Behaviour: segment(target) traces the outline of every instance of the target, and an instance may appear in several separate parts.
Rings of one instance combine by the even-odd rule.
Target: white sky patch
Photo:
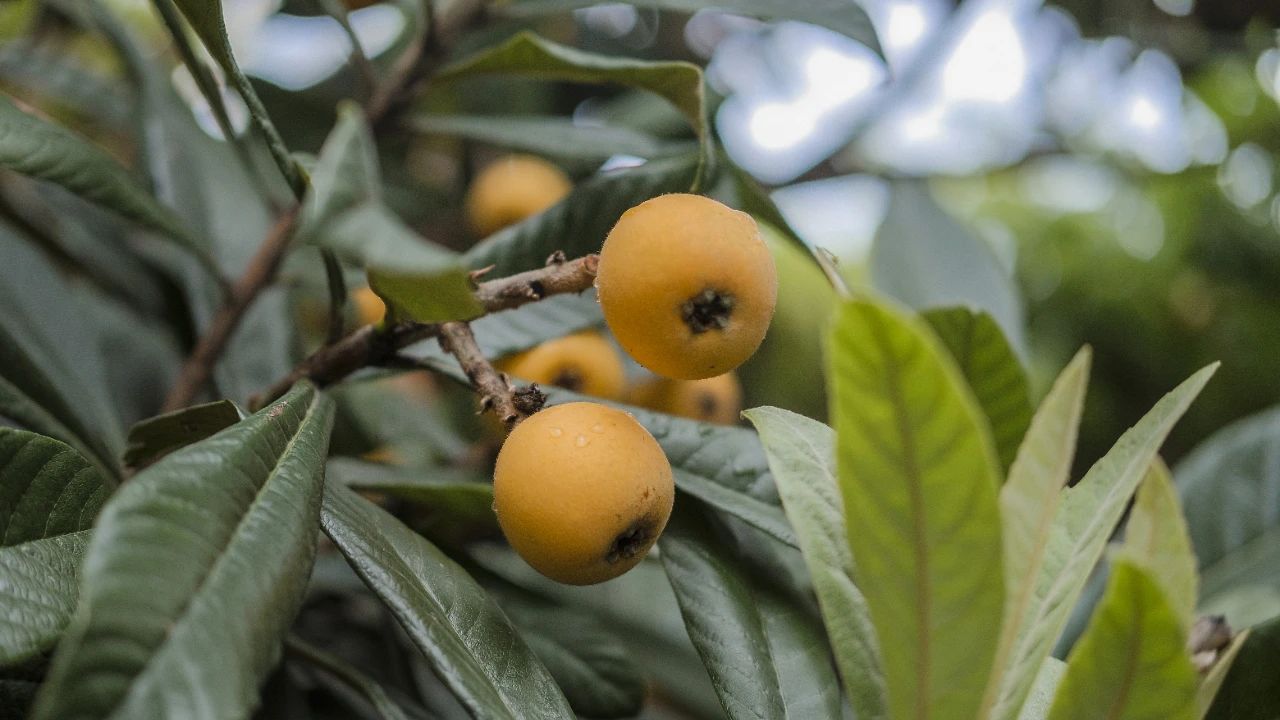
[[[278,14],[267,19],[258,29],[253,53],[245,63],[246,72],[291,91],[301,90],[325,80],[347,64],[351,47],[346,35],[336,21],[324,16],[308,17]],[[402,32],[406,23],[401,11],[392,5],[375,5],[349,14],[350,21],[366,53],[373,58],[391,47]]]
[[[810,246],[826,248],[845,263],[860,263],[866,260],[871,244],[888,208],[889,186],[884,180],[868,175],[851,175],[791,185],[775,191],[772,198],[788,222]]]

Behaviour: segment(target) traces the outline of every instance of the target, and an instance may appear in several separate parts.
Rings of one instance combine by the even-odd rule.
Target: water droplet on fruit
[[[589,442],[588,438],[584,435],[578,435],[575,440],[575,445],[578,447],[583,447],[587,446]]]
[[[604,434],[604,429],[603,425],[597,423],[591,427],[591,431],[598,434]]]
[[[558,427],[553,427],[549,430],[551,437],[559,437],[563,435],[563,430]]]

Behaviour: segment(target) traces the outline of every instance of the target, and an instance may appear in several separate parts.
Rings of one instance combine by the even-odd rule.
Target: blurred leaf
[[[1005,614],[992,675],[984,694],[982,713],[998,720],[1014,716],[1033,686],[1037,667],[1032,664],[1017,665],[1010,662],[1014,644],[1034,607],[1039,571],[1045,562],[1053,534],[1055,515],[1070,475],[1091,365],[1091,352],[1087,346],[1080,351],[1055,381],[1030,423],[1006,482],[1000,490],[1000,500],[1006,588]],[[1002,695],[1012,697],[1001,705],[995,705]],[[994,707],[1000,711],[996,714],[986,713]]]
[[[109,493],[108,480],[77,451],[57,440],[21,430],[0,426],[0,546],[9,546],[92,528],[94,519]]]
[[[17,679],[0,679],[0,720],[26,720],[29,706],[39,685],[37,681]]]
[[[770,225],[805,254],[814,263],[810,248],[787,221],[768,193],[748,172],[725,160],[733,179],[739,209]]]
[[[52,649],[69,622],[76,607],[79,563],[89,542],[89,531],[50,537],[0,549],[0,605],[5,609],[0,615],[0,666],[6,666],[27,660]]]
[[[480,317],[470,323],[478,345],[488,358],[500,358],[579,331],[603,325],[603,316],[593,290],[581,295],[560,295],[548,297],[538,302]],[[433,339],[414,347],[414,356],[434,358],[443,362],[452,362]]]
[[[1218,595],[1245,584],[1262,582],[1280,588],[1280,521],[1276,498],[1280,493],[1280,409],[1274,408],[1234,423],[1208,438],[1180,463],[1175,471],[1192,545],[1199,559],[1202,598],[1208,602]]]
[[[1194,620],[1198,581],[1195,556],[1191,547],[1180,501],[1168,469],[1161,460],[1156,459],[1139,487],[1124,534],[1123,556],[1126,560],[1143,569],[1162,589],[1170,608],[1180,620],[1184,632],[1189,632]]]
[[[1048,716],[1057,689],[1060,684],[1066,669],[1066,663],[1054,657],[1046,657],[1037,674],[1029,694],[1018,716],[1018,720],[1045,720]]]
[[[189,21],[209,52],[224,70],[230,83],[236,87],[248,108],[251,119],[263,134],[272,156],[285,178],[296,194],[301,195],[306,185],[304,174],[290,156],[289,152],[248,79],[237,65],[225,27],[221,0],[173,0]]]
[[[387,380],[347,381],[326,391],[337,400],[339,422],[344,423],[342,435],[334,434],[334,454],[360,454],[381,448],[389,448],[412,464],[427,463],[434,465],[449,462],[464,455],[470,448],[469,441],[460,435],[454,426],[458,419],[449,415],[449,409],[430,394],[406,392],[404,383],[411,382],[411,375],[401,375]]]
[[[1273,720],[1280,715],[1280,674],[1275,671],[1280,665],[1280,617],[1276,617],[1251,629],[1221,687],[1207,716],[1209,720]]]
[[[665,141],[638,131],[620,127],[579,124],[569,118],[512,115],[506,116],[491,116],[431,115],[424,114],[413,117],[408,126],[417,132],[458,137],[507,148],[535,153],[539,155],[573,159],[602,161],[617,155],[628,155],[643,158],[652,158],[686,153],[692,145],[688,143]]]
[[[846,302],[838,312],[828,348],[832,411],[837,437],[836,457],[859,588],[864,592],[878,636],[891,717],[973,718],[991,667],[1004,598],[999,511],[996,496],[1000,478],[996,457],[980,411],[946,350],[923,322],[885,304],[862,300]]]
[[[1066,490],[1057,508],[1039,566],[1028,568],[1035,587],[1029,599],[1029,605],[1017,630],[1009,659],[1010,667],[1025,667],[1039,662],[1049,654],[1101,555],[1108,539],[1166,436],[1216,370],[1215,365],[1201,370],[1165,396],[1096,463],[1079,483]],[[996,700],[994,718],[1005,718],[1015,716],[1029,682],[1015,674],[1008,675]]]
[[[323,529],[356,571],[390,609],[441,678],[475,717],[529,720],[536,718],[573,718],[573,714],[554,680],[481,587],[456,563],[390,515],[343,486],[331,481],[326,485],[322,518]]]
[[[500,533],[493,507],[493,492],[490,483],[474,481],[475,473],[453,468],[404,468],[344,458],[333,458],[328,463],[328,477],[358,492],[384,494],[410,503],[415,507],[411,522],[415,529],[430,537],[444,540],[473,539],[480,537],[495,537]]]
[[[118,163],[103,150],[65,129],[39,119],[19,109],[8,96],[0,95],[0,165],[21,174],[54,183],[89,201],[111,210],[147,228],[157,231],[196,258],[212,277],[219,277],[219,270],[204,242],[193,236],[176,216],[153,197]]]
[[[803,2],[788,2],[784,0],[718,0],[715,7],[731,14],[748,16],[767,21],[795,20],[828,28],[866,45],[877,53],[881,52],[875,30],[865,10],[854,0],[807,0]],[[494,8],[502,16],[519,19],[532,18],[543,14],[567,12],[575,9],[607,4],[601,0],[517,0]],[[694,13],[707,8],[706,0],[627,0],[629,5],[690,13]]]
[[[1032,418],[1032,410],[1026,373],[995,320],[988,313],[963,307],[953,307],[925,311],[922,315],[952,355],[989,422],[1002,468],[1007,471],[1012,464]]]
[[[471,281],[457,255],[418,236],[402,223],[381,201],[381,185],[373,138],[359,108],[346,102],[339,110],[339,121],[324,145],[313,172],[311,188],[300,212],[299,235],[367,270],[374,290],[421,323],[468,319],[484,313],[473,294]]]
[[[564,200],[546,211],[496,233],[475,246],[464,255],[465,265],[475,268],[493,265],[492,278],[542,267],[549,256],[559,249],[572,258],[599,251],[607,234],[624,211],[644,201],[662,194],[689,191],[696,171],[696,163],[689,156],[651,161],[638,167],[601,173],[579,184]]]
[[[78,301],[97,332],[90,345],[101,358],[110,402],[122,424],[127,426],[157,413],[163,404],[164,396],[179,372],[185,353],[179,345],[175,329],[155,319],[145,316],[115,299],[81,285],[73,286],[73,301]],[[152,310],[164,307],[166,301],[160,300]]]
[[[789,519],[795,531],[813,582],[832,649],[856,716],[865,720],[886,718],[884,679],[880,664],[875,632],[863,594],[855,585],[853,559],[848,542],[839,485],[835,472],[835,435],[827,426],[803,416],[776,408],[762,407],[746,411],[745,416],[757,428]]]
[[[829,695],[818,707],[807,707],[802,715],[793,713],[799,710],[784,703],[783,686],[795,679],[796,664],[778,665],[750,579],[737,562],[733,552],[711,534],[712,520],[688,502],[679,504],[659,542],[661,561],[675,592],[690,637],[706,668],[728,718],[840,717],[838,697]],[[831,674],[825,643],[818,647],[793,646],[789,649],[800,654],[801,674],[818,670],[823,663]],[[829,689],[835,687],[835,676],[830,677]]]
[[[617,633],[589,614],[569,608],[535,602],[512,595],[500,602],[525,641],[546,667],[578,715],[591,718],[615,718],[632,717],[639,712],[644,702],[645,688],[643,677]]]
[[[129,431],[124,458],[125,464],[130,467],[144,467],[183,447],[205,439],[244,419],[240,410],[232,401],[221,400],[213,402],[192,406],[146,419],[134,425]]]
[[[1122,720],[1190,720],[1195,717],[1196,674],[1185,648],[1186,637],[1176,612],[1170,608],[1158,583],[1139,567],[1119,559],[1113,566],[1109,587],[1090,624],[1068,659],[1066,672],[1059,686],[1049,717],[1053,720],[1094,720],[1100,716]]]
[[[1009,272],[1001,266],[990,247],[963,227],[940,207],[923,184],[900,182],[893,186],[888,210],[874,242],[869,263],[873,283],[881,291],[918,310],[952,306],[967,306],[989,313],[999,325],[1019,356],[1027,356],[1023,315],[1019,295]]]
[[[323,469],[332,415],[332,404],[309,384],[300,383],[278,402],[223,432],[175,453],[130,480],[103,509],[85,559],[80,605],[67,635],[60,644],[34,712],[34,718],[177,717],[202,718],[242,717],[256,704],[259,685],[279,658],[280,644],[299,607],[314,558]]]
[[[503,43],[446,66],[435,77],[436,82],[486,74],[514,74],[535,79],[594,84],[614,84],[647,90],[664,98],[681,111],[695,132],[701,146],[699,174],[711,160],[711,139],[706,113],[702,71],[698,66],[682,61],[653,61],[591,53],[549,41],[529,32],[521,32]]]
[[[1221,651],[1209,671],[1200,678],[1196,696],[1197,712],[1196,718],[1206,718],[1227,676],[1234,664],[1241,650],[1251,634],[1252,630],[1246,629],[1234,636],[1228,647]]]
[[[94,71],[65,52],[55,50],[29,38],[19,38],[0,45],[0,77],[9,85],[16,86],[63,106],[73,108],[77,114],[91,117],[95,121],[120,128],[131,115],[124,87]]]
[[[339,680],[346,687],[357,693],[371,705],[381,720],[409,720],[409,715],[391,699],[384,687],[372,678],[351,665],[334,656],[306,643],[295,637],[291,637],[286,640],[286,645],[289,651],[325,673]]]

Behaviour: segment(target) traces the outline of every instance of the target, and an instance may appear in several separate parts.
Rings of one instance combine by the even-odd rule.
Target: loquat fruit
[[[582,585],[599,583],[621,575],[639,563],[666,526],[674,501],[674,481],[670,464],[658,443],[631,415],[619,410],[590,402],[575,402],[540,410],[513,429],[498,454],[494,477],[494,507],[503,533],[519,555],[541,574],[565,584]]]
[[[499,362],[497,367],[510,375],[535,383],[558,386],[572,391],[606,399],[620,399],[625,383],[625,371],[621,359],[611,343],[595,332],[582,332],[546,342],[536,347]]]
[[[465,211],[471,227],[478,235],[483,237],[542,212],[560,201],[572,190],[572,183],[566,174],[556,166],[536,156],[513,154],[504,157],[486,166],[472,182],[465,199]]]
[[[369,287],[363,287],[354,291],[351,297],[361,324],[366,325],[372,325],[382,322],[385,316],[386,308],[384,301]]]
[[[635,405],[660,412],[709,423],[729,425],[737,423],[742,407],[742,388],[733,372],[714,377],[698,380],[675,380],[667,378],[654,378],[638,384],[629,391],[628,400]]]
[[[777,279],[773,260],[752,217],[706,197],[687,194],[669,194],[650,199],[626,211],[608,235],[601,250],[596,286],[606,322],[624,350],[643,366],[660,375],[680,379],[701,379],[722,375],[743,363],[758,348],[768,329],[776,301]]]

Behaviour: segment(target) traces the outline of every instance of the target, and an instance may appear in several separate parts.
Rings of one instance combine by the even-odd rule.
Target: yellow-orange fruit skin
[[[494,506],[503,533],[519,555],[541,574],[565,584],[584,585],[599,583],[621,575],[639,563],[665,527],[674,501],[674,481],[669,461],[653,437],[628,413],[594,403],[579,402],[550,407],[532,415],[511,432],[499,453],[494,476]]]
[[[690,381],[654,378],[636,385],[628,392],[628,399],[632,404],[669,414],[709,423],[729,425],[737,423],[742,407],[742,388],[733,372],[711,378]]]
[[[776,301],[777,279],[773,260],[752,217],[701,195],[671,194],[647,200],[624,213],[603,243],[596,286],[606,322],[623,349],[642,365],[659,375],[679,379],[703,379],[723,374],[737,367],[754,353],[766,334]],[[688,306],[709,292],[732,300],[723,327],[708,327],[698,331],[685,320]]]
[[[469,224],[478,235],[486,236],[541,212],[556,204],[572,190],[572,183],[566,174],[556,166],[535,156],[514,154],[499,159],[485,167],[477,176],[469,188],[465,200],[465,210]]]
[[[351,295],[361,324],[370,325],[380,323],[385,316],[386,308],[384,301],[370,288],[366,287],[357,290]]]
[[[585,332],[552,340],[500,362],[499,368],[512,376],[543,385],[553,385],[596,397],[607,399],[620,399],[625,386],[625,368],[614,346],[597,333]]]

